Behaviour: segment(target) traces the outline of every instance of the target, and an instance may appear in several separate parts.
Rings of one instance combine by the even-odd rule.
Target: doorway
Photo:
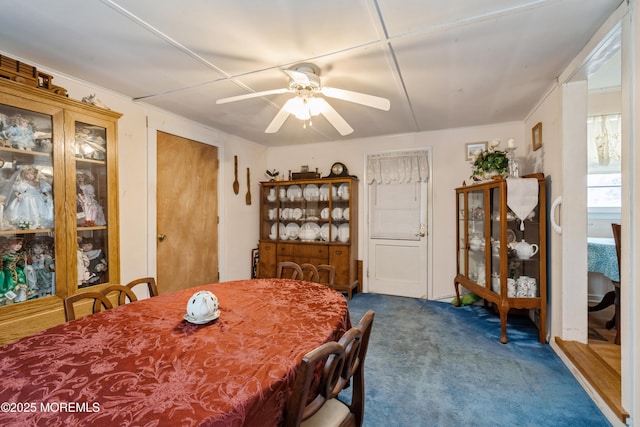
[[[160,293],[166,293],[195,286],[218,281],[218,199],[217,195],[218,169],[218,151],[217,147],[158,131],[157,136],[157,234],[156,251],[157,280]]]
[[[428,255],[429,239],[428,235],[429,165],[429,151],[373,153],[371,154],[367,157],[368,235],[367,275],[369,292],[417,298],[428,298],[429,259]]]

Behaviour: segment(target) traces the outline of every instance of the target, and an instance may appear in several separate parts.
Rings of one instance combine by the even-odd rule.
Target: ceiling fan
[[[253,98],[277,94],[294,93],[295,97],[288,100],[279,111],[266,129],[264,133],[274,133],[278,131],[288,117],[292,114],[297,118],[311,124],[311,118],[320,114],[324,116],[336,129],[343,136],[352,133],[353,129],[343,118],[324,98],[315,95],[321,94],[329,98],[333,98],[351,102],[387,111],[390,109],[390,103],[388,99],[357,92],[323,86],[321,84],[319,68],[313,64],[303,63],[292,68],[282,70],[288,75],[290,80],[288,88],[275,89],[219,99],[215,104],[221,104]]]

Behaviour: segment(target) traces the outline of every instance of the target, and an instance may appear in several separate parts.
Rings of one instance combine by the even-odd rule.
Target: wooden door
[[[157,132],[157,279],[159,292],[164,293],[218,281],[218,232],[217,227],[218,209],[217,196],[218,152],[216,147],[161,132]]]

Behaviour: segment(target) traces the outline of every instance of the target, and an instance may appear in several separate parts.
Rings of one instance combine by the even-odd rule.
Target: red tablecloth
[[[221,283],[197,287],[136,302],[55,327],[0,348],[0,426],[54,425],[109,426],[274,426],[281,421],[285,403],[293,383],[295,370],[304,354],[324,342],[337,339],[351,326],[346,301],[342,295],[322,285],[283,279],[259,279]],[[183,320],[188,299],[198,290],[210,290],[219,298],[221,317],[210,324],[194,325]]]

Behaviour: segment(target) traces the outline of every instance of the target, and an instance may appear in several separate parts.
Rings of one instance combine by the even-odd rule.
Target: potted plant
[[[499,139],[493,139],[486,150],[478,150],[474,152],[471,158],[472,170],[471,178],[476,181],[480,181],[490,179],[497,176],[500,177],[505,175],[509,169],[509,160],[507,151],[498,149],[501,142]]]

